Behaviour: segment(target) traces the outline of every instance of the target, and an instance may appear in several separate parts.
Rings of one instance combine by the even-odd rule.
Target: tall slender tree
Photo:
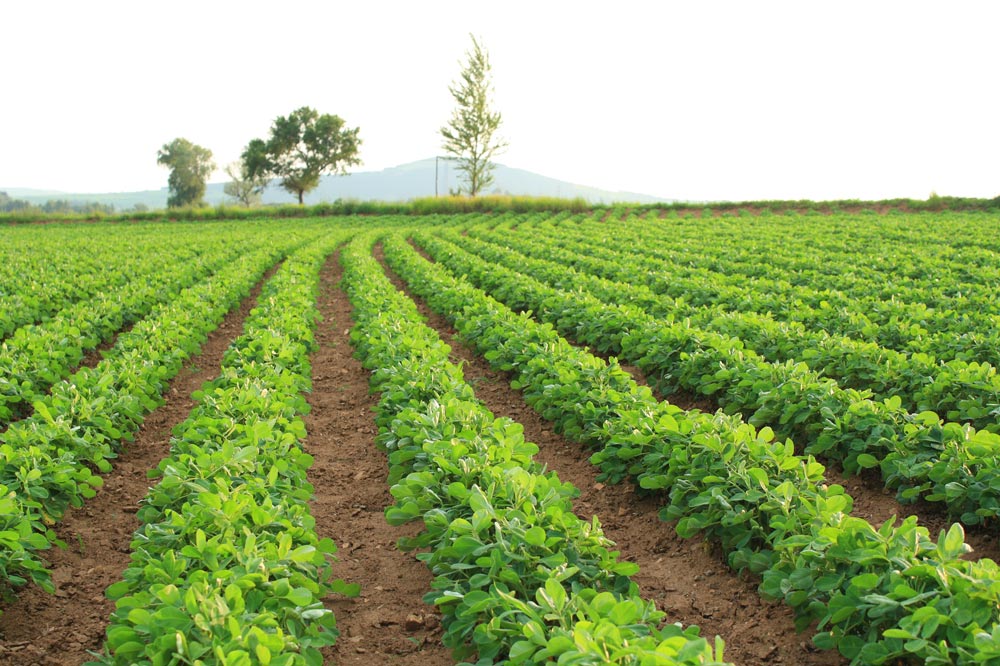
[[[216,168],[211,151],[182,138],[178,138],[163,146],[158,152],[157,163],[172,169],[168,179],[169,192],[168,199],[168,207],[180,207],[190,205],[203,205],[207,179]]]
[[[442,148],[456,158],[458,170],[465,174],[466,185],[464,191],[474,198],[494,181],[492,158],[509,144],[496,134],[501,124],[501,114],[493,109],[493,88],[490,62],[488,53],[471,33],[472,49],[466,52],[466,58],[458,79],[448,87],[456,102],[456,107],[448,124],[440,129],[444,142]]]

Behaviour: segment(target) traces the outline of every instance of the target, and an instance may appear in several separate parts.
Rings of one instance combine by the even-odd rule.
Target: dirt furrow
[[[838,654],[817,651],[810,643],[810,633],[796,634],[790,609],[781,604],[763,601],[756,590],[758,581],[732,574],[718,551],[701,538],[681,539],[670,525],[659,520],[658,511],[662,504],[654,497],[639,498],[627,484],[607,485],[596,482],[597,469],[588,461],[589,453],[561,436],[510,387],[510,376],[491,370],[486,361],[459,339],[448,321],[431,311],[422,300],[413,296],[402,281],[385,264],[379,246],[375,254],[396,286],[412,297],[422,313],[450,346],[455,363],[462,362],[466,380],[475,388],[476,394],[495,415],[509,417],[523,424],[525,438],[541,447],[536,459],[581,490],[581,495],[574,503],[575,512],[584,519],[597,515],[607,536],[617,544],[623,558],[638,564],[641,571],[634,577],[644,596],[668,613],[668,620],[699,626],[706,637],[721,636],[726,642],[726,659],[742,666],[781,664],[811,666],[846,664]]]
[[[119,580],[130,559],[130,541],[140,525],[135,515],[139,502],[147,493],[152,483],[145,474],[168,455],[172,429],[186,418],[196,404],[190,395],[219,374],[223,353],[232,341],[242,333],[244,321],[257,299],[264,281],[276,270],[276,265],[255,287],[249,296],[228,314],[218,328],[211,333],[198,355],[189,359],[163,395],[167,402],[147,415],[133,442],[127,444],[114,462],[114,469],[104,477],[104,487],[81,508],[69,510],[56,527],[57,534],[68,546],[65,550],[56,548],[46,553],[57,589],[54,596],[32,586],[24,588],[14,601],[0,608],[0,662],[6,666],[77,666],[90,658],[88,651],[99,651],[103,645],[107,623],[115,605],[104,596],[105,588]]]
[[[305,420],[308,434],[303,446],[315,459],[308,476],[316,491],[311,507],[319,536],[333,538],[339,549],[333,575],[362,586],[359,598],[329,597],[326,605],[334,611],[341,634],[336,644],[324,651],[324,657],[340,666],[390,663],[411,666],[453,665],[450,651],[440,643],[440,615],[421,599],[430,589],[431,573],[413,554],[399,551],[394,544],[402,537],[415,535],[420,526],[415,524],[395,528],[387,523],[382,511],[393,502],[387,482],[388,464],[385,455],[374,446],[376,430],[372,411],[378,400],[369,393],[369,374],[352,355],[348,333],[353,324],[351,304],[338,285],[342,270],[337,256],[331,257],[322,271],[318,305],[323,318],[316,333],[319,349],[312,357],[313,391],[307,398],[312,408]]]

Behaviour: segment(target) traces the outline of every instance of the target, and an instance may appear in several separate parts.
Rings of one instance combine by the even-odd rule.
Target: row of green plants
[[[212,249],[204,248],[198,252],[191,251],[151,253],[147,258],[160,269],[131,279],[119,286],[105,289],[56,313],[47,321],[20,327],[3,344],[3,353],[0,357],[0,427],[27,414],[32,403],[42,398],[52,385],[69,375],[81,362],[87,353],[123,329],[141,320],[159,303],[169,302],[182,290],[204,279],[242,254],[254,250],[254,243],[219,240]]]
[[[879,466],[886,486],[897,490],[900,501],[924,500],[941,503],[967,526],[994,521],[1000,514],[1000,485],[993,482],[1000,467],[1000,435],[941,420],[934,412],[908,413],[897,398],[873,401],[869,392],[841,389],[834,380],[817,375],[801,363],[768,364],[739,340],[692,326],[688,321],[661,321],[630,305],[608,305],[583,291],[555,288],[526,275],[471,254],[442,239],[420,233],[418,242],[434,257],[516,310],[529,310],[562,333],[601,352],[618,355],[639,367],[656,387],[668,395],[678,387],[715,398],[729,413],[740,411],[752,425],[772,427],[782,439],[789,437],[805,444],[805,452],[838,460],[848,474]]]
[[[385,256],[391,266],[434,310],[449,318],[458,331],[496,368],[513,374],[513,386],[523,391],[524,399],[566,436],[598,449],[590,460],[602,468],[602,478],[614,483],[632,477],[642,489],[661,494],[667,503],[660,516],[675,522],[678,533],[687,538],[699,533],[722,544],[732,568],[761,574],[761,594],[782,599],[794,610],[799,628],[818,626],[813,641],[821,649],[837,649],[854,664],[1000,664],[1000,568],[990,560],[970,561],[961,526],[956,523],[935,542],[914,518],[877,527],[849,515],[853,501],[840,486],[824,483],[824,468],[810,456],[797,456],[790,441],[776,440],[770,428],[757,429],[734,416],[687,411],[655,400],[647,387],[639,387],[613,358],[609,363],[572,346],[548,324],[539,324],[527,313],[517,314],[439,265],[424,260],[398,235],[386,241]]]
[[[960,312],[953,309],[933,309],[922,303],[903,303],[892,300],[847,298],[832,291],[800,287],[789,289],[789,284],[776,280],[737,279],[736,284],[724,284],[719,274],[703,269],[683,269],[655,262],[634,252],[620,250],[618,243],[608,243],[606,237],[576,238],[568,230],[573,227],[567,226],[557,234],[546,234],[550,252],[560,248],[567,251],[560,259],[583,271],[618,281],[629,281],[637,278],[654,291],[683,301],[691,305],[719,305],[731,310],[755,309],[772,313],[776,318],[800,322],[812,330],[822,330],[853,338],[875,342],[884,347],[910,353],[919,352],[943,359],[958,359],[1000,365],[1000,340],[995,329],[995,315],[978,313],[971,307],[964,307]]]
[[[834,297],[881,298],[945,308],[972,304],[995,308],[987,288],[1000,277],[995,252],[985,248],[951,245],[951,236],[931,232],[915,218],[909,227],[900,229],[866,220],[867,230],[852,218],[841,216],[829,222],[841,235],[839,239],[826,239],[821,229],[800,224],[795,232],[764,219],[751,227],[747,224],[724,229],[686,228],[674,221],[631,218],[601,222],[591,217],[573,229],[592,237],[615,238],[617,247],[630,248],[670,267],[703,268],[719,275],[720,284],[738,285],[748,278],[772,279],[793,286],[833,291]],[[937,216],[935,223],[952,234],[988,233],[990,222],[974,215]],[[536,228],[551,228],[547,222]]]
[[[868,390],[879,399],[896,398],[904,411],[916,413],[930,411],[942,414],[947,421],[970,424],[978,429],[1000,432],[1000,376],[992,365],[956,360],[941,362],[926,354],[903,354],[872,343],[811,331],[796,322],[781,322],[761,313],[749,302],[749,311],[731,311],[724,307],[709,305],[690,307],[682,300],[660,295],[636,281],[615,281],[579,271],[566,263],[527,255],[522,251],[531,248],[544,253],[546,242],[534,235],[530,242],[511,243],[509,234],[494,233],[463,236],[457,233],[441,230],[439,236],[491,262],[496,261],[552,285],[583,290],[604,302],[620,305],[635,305],[659,321],[683,322],[692,328],[691,335],[700,335],[699,331],[714,333],[728,339],[738,339],[744,348],[752,351],[770,363],[800,362],[819,375],[835,379],[841,388]]]
[[[475,397],[474,391],[463,379],[461,368],[449,362],[450,349],[422,320],[413,302],[394,288],[370,254],[375,236],[357,238],[343,253],[344,286],[356,311],[351,341],[363,363],[372,372],[371,389],[381,394],[377,410],[378,444],[388,452],[394,505],[385,512],[392,524],[423,520],[423,532],[401,544],[404,548],[429,548],[418,555],[434,573],[432,589],[424,599],[440,608],[445,629],[443,640],[461,658],[485,664],[721,664],[722,642],[713,645],[698,636],[697,628],[662,623],[666,615],[641,598],[629,577],[638,567],[620,560],[595,519],[586,522],[573,514],[571,501],[579,492],[532,460],[538,446],[524,440],[521,425],[506,418],[495,418]]]
[[[160,480],[141,502],[130,565],[106,593],[115,601],[103,657],[90,664],[143,665],[190,664],[215,665],[319,666],[323,662],[319,649],[333,643],[337,636],[335,616],[321,601],[332,592],[356,596],[358,587],[332,578],[330,565],[336,548],[332,539],[318,536],[308,505],[314,491],[306,476],[313,459],[299,445],[306,432],[302,417],[309,407],[303,396],[311,387],[310,351],[315,350],[316,298],[320,265],[344,236],[335,232],[293,253],[264,287],[240,337],[226,350],[220,375],[197,392],[198,405],[175,431],[170,454],[153,473]]]
[[[159,306],[121,337],[94,368],[84,367],[52,387],[50,393],[35,402],[32,416],[12,423],[0,437],[0,495],[6,498],[0,509],[0,586],[7,591],[32,581],[47,590],[52,590],[51,574],[39,553],[54,544],[61,545],[52,528],[69,506],[79,506],[104,483],[97,472],[108,472],[123,443],[131,439],[148,413],[163,403],[162,393],[188,357],[196,353],[210,332],[216,328],[228,311],[249,293],[262,274],[288,250],[306,239],[290,234],[277,243],[241,257],[206,281],[182,291],[176,299]]]
[[[177,239],[146,233],[132,233],[111,243],[99,235],[82,234],[78,228],[60,228],[57,233],[46,233],[33,226],[28,234],[21,230],[9,230],[0,246],[0,340],[8,337],[20,327],[44,320],[70,305],[89,298],[105,290],[118,287],[164,269],[155,256],[161,252],[168,256],[192,256],[199,252],[196,236]]]
[[[781,293],[785,300],[799,299],[812,306],[825,301],[833,307],[861,305],[879,325],[895,317],[927,322],[921,324],[934,334],[947,331],[950,316],[982,322],[999,313],[991,285],[998,279],[996,252],[985,248],[955,247],[949,243],[950,239],[926,238],[915,229],[891,239],[855,239],[848,247],[812,249],[785,231],[770,238],[753,237],[738,243],[735,236],[679,240],[670,225],[658,224],[638,226],[627,222],[610,226],[593,223],[579,227],[592,239],[606,238],[612,232],[619,241],[616,248],[634,247],[636,256],[665,266],[667,271],[707,276],[720,286]],[[967,224],[981,234],[989,233],[989,221],[947,216],[938,222],[957,236],[968,235]],[[837,219],[844,234],[855,232],[848,219]],[[800,235],[811,238],[812,230],[805,228]],[[782,262],[781,255],[791,257],[794,263]],[[876,231],[887,231],[877,224]]]

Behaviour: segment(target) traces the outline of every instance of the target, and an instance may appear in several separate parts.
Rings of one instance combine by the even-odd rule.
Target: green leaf
[[[117,600],[129,593],[132,589],[130,583],[126,581],[120,581],[108,587],[105,594],[109,600]]]
[[[340,579],[336,579],[329,583],[332,592],[351,598],[357,597],[360,593],[361,588],[360,584],[354,583],[349,584]]]
[[[875,456],[865,453],[857,455],[857,462],[860,467],[867,469],[877,467],[879,464],[879,460]]]
[[[851,579],[850,585],[851,587],[863,592],[875,589],[878,585],[881,579],[880,575],[873,573],[867,573],[856,576]]]
[[[308,605],[314,601],[314,597],[311,591],[303,587],[295,587],[290,589],[286,596],[287,599],[295,605],[300,607]]]
[[[524,538],[527,543],[534,546],[543,546],[546,539],[546,534],[544,529],[538,526],[534,526],[526,530]]]

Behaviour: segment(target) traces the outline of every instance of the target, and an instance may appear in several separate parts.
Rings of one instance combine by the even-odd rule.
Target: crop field
[[[1000,274],[1000,217],[986,213],[693,214],[653,210],[580,213],[343,216],[284,220],[53,224],[0,227],[0,664],[53,666],[89,664],[209,665],[430,664],[842,665],[1000,664]]]

